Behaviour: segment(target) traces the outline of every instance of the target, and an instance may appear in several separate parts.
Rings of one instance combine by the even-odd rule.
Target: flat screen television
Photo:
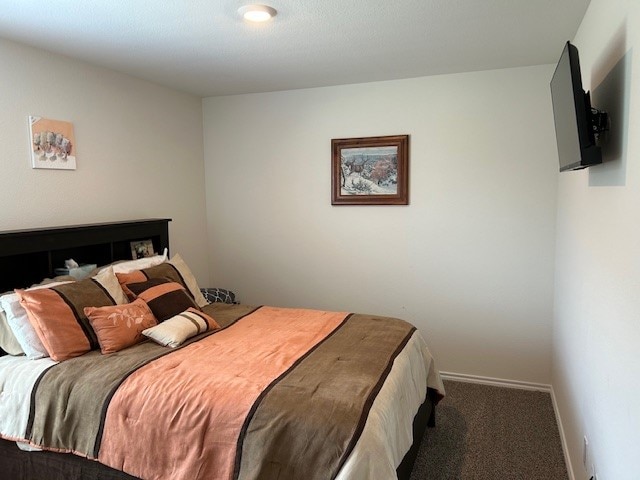
[[[605,113],[592,108],[589,92],[585,92],[582,87],[580,66],[577,48],[567,41],[550,83],[560,171],[576,170],[602,163],[602,156],[600,147],[596,143],[598,134],[606,128],[607,117]]]

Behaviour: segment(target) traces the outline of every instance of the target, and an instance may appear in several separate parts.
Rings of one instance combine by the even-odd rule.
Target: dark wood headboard
[[[54,276],[54,268],[63,267],[66,259],[72,258],[79,263],[94,263],[98,265],[105,265],[117,260],[131,259],[130,241],[149,240],[153,242],[154,250],[160,253],[169,246],[168,222],[172,219],[145,219],[137,220],[35,229],[31,230],[19,230],[0,232],[0,293],[14,289],[26,287],[38,282],[45,278]]]

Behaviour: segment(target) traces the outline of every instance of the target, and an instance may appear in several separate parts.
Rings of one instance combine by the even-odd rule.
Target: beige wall
[[[588,478],[594,464],[599,480],[628,480],[640,478],[640,352],[640,215],[640,83],[637,70],[640,63],[640,2],[621,0],[592,0],[574,41],[579,50],[584,88],[592,91],[592,103],[611,114],[610,140],[603,146],[603,154],[608,163],[581,171],[560,174],[557,226],[556,276],[553,347],[553,386],[557,398],[575,479]],[[584,435],[588,437],[591,452],[586,470],[582,461]]]
[[[205,165],[212,281],[233,288],[244,302],[368,312],[400,317],[415,323],[424,332],[441,370],[533,382],[550,383],[551,335],[557,165],[549,89],[552,66],[543,66],[294,91],[210,98],[204,100]],[[410,205],[402,207],[330,206],[330,143],[332,138],[386,135],[410,134]]]
[[[180,252],[204,285],[208,280],[204,202],[202,127],[201,102],[199,98],[60,56],[6,41],[0,39],[0,168],[2,172],[0,191],[0,230],[27,228],[156,217],[170,217],[172,252]],[[29,114],[73,122],[77,144],[77,171],[31,169],[28,122]]]
[[[640,26],[638,2],[593,0],[574,42],[579,47],[585,88],[592,89],[594,104],[612,114],[612,133],[604,154],[610,163],[579,172],[558,173],[548,84],[553,65],[263,94],[201,99],[57,55],[0,40],[0,124],[2,183],[0,190],[0,230],[151,217],[170,217],[172,249],[185,257],[201,283],[231,287],[246,302],[370,312],[401,317],[414,322],[426,336],[443,371],[553,384],[574,477],[585,478],[594,464],[600,479],[632,479],[640,469],[635,451],[640,442],[639,386],[640,294],[640,229],[636,220],[640,196],[638,105],[640,82],[631,82]],[[330,139],[339,137],[410,134],[410,205],[406,207],[331,207],[330,202]],[[76,172],[30,169],[27,117],[30,113],[73,122],[78,146]],[[582,467],[582,436],[589,436],[590,458],[588,468]]]

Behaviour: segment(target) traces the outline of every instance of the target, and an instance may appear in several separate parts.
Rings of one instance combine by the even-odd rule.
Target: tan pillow
[[[112,297],[116,304],[125,304],[129,301],[125,293],[120,286],[119,280],[115,274],[113,268],[109,267],[102,270],[92,278],[103,286]]]
[[[88,318],[97,336],[102,354],[113,353],[146,340],[141,331],[157,325],[157,320],[146,303],[139,298],[130,304],[100,307],[84,307],[84,313]]]
[[[197,305],[202,308],[210,303],[204,298],[204,297],[193,274],[190,269],[178,253],[169,260],[169,263],[175,266],[182,276],[187,287],[195,299]]]
[[[10,355],[20,355],[25,354],[9,325],[4,311],[0,308],[0,348],[5,352]]]
[[[142,334],[150,338],[159,344],[173,348],[178,347],[188,339],[194,336],[220,327],[213,318],[201,311],[193,308],[190,308],[185,311],[153,327],[143,331]]]

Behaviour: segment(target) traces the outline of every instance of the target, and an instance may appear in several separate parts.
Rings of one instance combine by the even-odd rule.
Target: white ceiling
[[[239,7],[252,1],[220,0],[0,0],[0,36],[76,58],[204,97],[209,96],[294,89],[553,63],[559,58],[564,42],[573,38],[591,0],[260,0],[277,9],[277,16],[265,24],[249,24],[236,12]]]

